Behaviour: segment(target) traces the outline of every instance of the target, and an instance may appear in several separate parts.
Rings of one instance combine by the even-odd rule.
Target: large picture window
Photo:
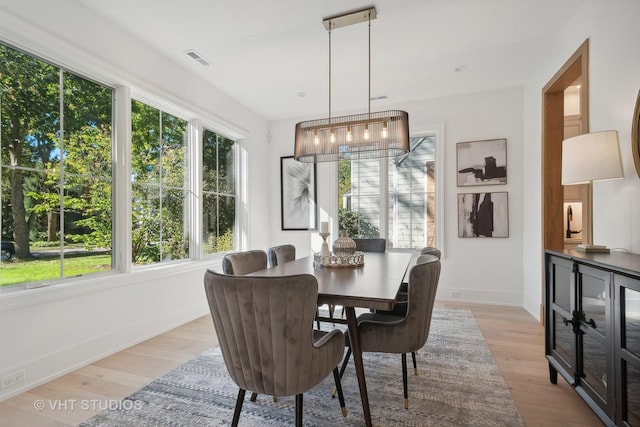
[[[341,160],[339,164],[339,221],[341,230],[346,230],[351,237],[382,237],[387,239],[387,248],[417,248],[437,245],[436,232],[436,135],[412,137],[410,153],[393,158],[387,158],[363,160]]]
[[[0,284],[4,286],[32,282],[40,282],[110,270],[112,266],[112,125],[113,89],[81,77],[13,48],[0,44],[0,174],[2,258]]]
[[[51,64],[32,55],[0,43],[0,233],[2,240],[0,263],[0,293],[70,282],[73,278],[101,272],[130,271],[131,264],[140,267],[199,257],[234,250],[238,244],[237,185],[238,179],[237,142],[209,129],[198,130],[201,120],[188,110],[145,92],[138,96],[146,101],[132,99],[125,87],[118,95],[119,102],[116,107],[115,89]],[[131,115],[116,122],[114,110],[130,103]],[[122,172],[130,187],[114,192]],[[124,259],[116,252],[129,248],[132,255]],[[128,236],[127,241],[115,241],[114,236]],[[112,135],[130,135],[130,139],[116,138]],[[195,117],[191,123],[184,116]]]

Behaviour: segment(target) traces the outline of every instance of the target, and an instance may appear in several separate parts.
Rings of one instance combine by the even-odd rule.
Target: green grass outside
[[[49,259],[15,260],[0,263],[0,286],[5,286],[29,282],[33,282],[58,279],[60,276],[60,261],[58,257],[54,257]],[[85,254],[81,256],[73,256],[65,257],[64,262],[64,273],[65,277],[71,277],[111,270],[111,254],[100,253],[95,255],[89,254]]]

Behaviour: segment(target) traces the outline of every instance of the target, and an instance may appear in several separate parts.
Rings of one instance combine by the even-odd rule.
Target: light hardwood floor
[[[65,426],[76,425],[101,411],[99,406],[124,397],[216,344],[212,321],[208,315],[84,367],[64,376],[0,403],[0,426],[15,427]],[[502,374],[526,426],[579,427],[602,426],[601,422],[572,389],[559,376],[557,386],[549,383],[548,368],[544,354],[544,342],[543,327],[521,308],[445,303],[438,303],[444,307],[463,307],[471,309],[490,348],[496,363]],[[34,407],[39,400],[46,404],[42,411]],[[52,407],[51,403],[66,401],[66,406]]]

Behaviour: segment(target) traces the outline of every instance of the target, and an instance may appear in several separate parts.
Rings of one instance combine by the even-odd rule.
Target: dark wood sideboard
[[[558,373],[567,381],[595,412],[606,425],[629,426],[640,426],[640,255],[613,252],[609,254],[546,250],[545,255],[545,352],[549,365],[550,381],[556,385]]]

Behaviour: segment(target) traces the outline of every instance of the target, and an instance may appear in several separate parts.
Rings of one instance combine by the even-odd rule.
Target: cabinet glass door
[[[550,274],[548,291],[551,304],[549,315],[549,322],[553,326],[549,336],[550,342],[550,352],[553,357],[566,371],[563,375],[568,382],[573,383],[573,375],[575,362],[574,357],[576,345],[576,336],[572,329],[571,319],[575,285],[573,269],[573,262],[555,257],[550,257],[548,266]]]
[[[586,334],[582,336],[583,362],[583,373],[582,382],[586,382],[595,390],[597,394],[603,398],[607,396],[607,387],[609,378],[607,378],[607,366],[606,351],[602,344],[589,335]]]
[[[573,285],[573,263],[555,259],[552,268],[551,289],[552,313],[554,328],[552,348],[567,366],[567,368],[573,367],[573,353],[575,346],[575,334],[573,333],[571,323],[566,322],[571,319],[571,297]],[[567,369],[570,373],[573,369]]]
[[[609,281],[609,273],[604,272],[604,279],[602,276],[602,272],[598,270],[591,271],[584,268],[585,273],[581,277],[581,310],[583,314],[583,320],[591,327],[596,330],[602,335],[606,335],[606,301],[608,301]],[[597,274],[599,276],[591,276],[589,273]]]
[[[632,353],[636,356],[640,357],[640,292],[626,288],[624,290],[625,307],[624,314],[624,323],[625,337],[624,348]]]
[[[625,374],[624,389],[626,400],[626,411],[625,421],[632,426],[640,426],[640,369],[633,366],[628,363],[624,363],[624,367],[625,367],[623,375]]]
[[[579,346],[582,355],[581,374],[580,384],[584,389],[610,417],[614,415],[614,409],[610,402],[613,402],[613,389],[609,390],[609,384],[614,384],[613,373],[613,362],[607,356],[613,346],[610,335],[607,331],[609,318],[609,297],[611,281],[611,272],[582,265],[578,269],[578,281],[580,328],[580,342]]]
[[[622,406],[623,418],[630,426],[640,426],[640,281],[628,279],[630,285],[634,285],[638,290],[623,287],[622,292],[624,299],[624,311],[623,316],[624,334],[620,352],[621,360],[623,404]]]

